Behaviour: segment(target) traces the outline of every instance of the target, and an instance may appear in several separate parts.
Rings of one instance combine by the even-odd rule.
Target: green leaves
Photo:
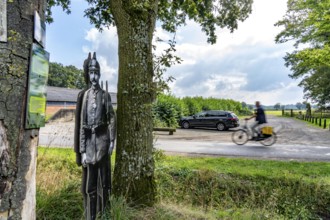
[[[286,62],[285,65],[291,68],[292,72],[289,76],[296,79],[303,78],[299,85],[304,88],[305,96],[321,105],[324,105],[330,102],[330,91],[327,85],[330,84],[330,78],[326,76],[330,70],[330,0],[288,0],[288,7],[285,17],[274,25],[285,27],[275,38],[276,43],[284,43],[290,41],[294,41],[295,51],[288,53],[284,58]]]
[[[46,17],[46,22],[51,23],[53,22],[52,13],[51,9],[55,6],[61,6],[64,12],[67,12],[65,13],[70,14],[71,12],[70,7],[71,1],[69,0],[47,0],[47,6],[45,15]]]
[[[178,27],[186,24],[186,19],[193,20],[201,25],[202,29],[208,37],[208,42],[212,44],[216,43],[216,27],[227,28],[232,32],[238,28],[238,22],[243,21],[248,17],[252,10],[252,6],[253,0],[179,0],[159,0],[158,5],[157,18],[161,23],[163,29],[172,33],[175,33]],[[91,6],[85,10],[85,16],[89,18],[91,23],[95,25],[95,27],[101,30],[105,27],[109,27],[116,24],[113,16],[113,12],[111,8],[113,4],[111,0],[86,0]],[[153,5],[156,1],[145,0],[141,1],[133,0],[122,1],[121,6],[126,10],[128,14],[137,13],[151,13],[153,10]],[[52,22],[51,13],[51,8],[56,5],[58,6],[62,6],[63,10],[70,14],[70,0],[48,0],[47,17],[48,22]]]
[[[210,0],[184,0],[175,1],[159,0],[158,18],[162,23],[162,28],[170,32],[175,32],[178,27],[185,24],[187,18],[193,20],[201,25],[202,29],[208,37],[208,42],[212,44],[216,43],[216,27],[227,28],[232,32],[238,27],[238,21],[244,21],[252,11],[252,6],[253,0],[220,0],[216,1]]]
[[[238,114],[243,110],[242,106],[240,102],[228,99],[223,99],[208,97],[210,98],[196,97],[188,97],[178,98],[172,95],[158,94],[157,101],[153,103],[153,110],[154,122],[163,122],[166,127],[174,127],[178,126],[177,123],[181,116],[186,116],[193,115],[199,112],[209,110],[225,110],[232,111]]]
[[[63,66],[62,64],[56,63],[50,63],[49,72],[48,85],[53,86],[69,88],[76,88],[80,89],[84,88],[86,83],[85,83],[83,75],[83,71],[78,69],[74,66],[70,65],[71,66]]]
[[[314,46],[320,45],[324,45],[325,43],[329,43],[330,31],[330,2],[327,0],[289,0],[287,12],[283,19],[275,24],[275,26],[284,26],[285,29],[277,35],[275,41],[278,43],[283,43],[291,40],[295,40],[295,46],[299,46],[299,44],[310,43]]]
[[[116,24],[115,23],[110,6],[110,0],[85,0],[89,3],[90,7],[85,10],[85,16],[89,18],[92,25],[93,23],[97,29],[102,30],[103,27],[109,27]]]

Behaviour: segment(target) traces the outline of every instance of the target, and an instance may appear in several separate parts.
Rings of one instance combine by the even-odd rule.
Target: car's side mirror
[[[193,115],[193,118],[196,119],[196,115]]]

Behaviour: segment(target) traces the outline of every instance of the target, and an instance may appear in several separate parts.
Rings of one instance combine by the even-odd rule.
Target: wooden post
[[[324,123],[323,128],[326,129],[326,119],[324,119]]]
[[[320,128],[322,125],[322,119],[320,117],[319,124]]]

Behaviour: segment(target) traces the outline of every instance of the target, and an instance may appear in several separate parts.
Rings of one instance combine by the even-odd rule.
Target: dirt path
[[[272,116],[268,116],[268,121],[270,125],[274,127],[278,137],[277,144],[291,144],[314,146],[330,146],[330,133],[329,129],[323,129],[309,125],[303,121],[298,120],[291,118],[285,118]],[[228,131],[218,131],[215,129],[184,129],[178,128],[174,134],[169,136],[168,132],[155,132],[155,138],[161,140],[191,141],[199,141],[225,143],[232,143],[231,136],[232,132],[237,129],[233,129]],[[61,122],[55,122],[47,123],[45,127],[40,129],[40,144],[48,146],[73,146],[74,121],[65,122]],[[242,120],[241,124],[245,122]]]

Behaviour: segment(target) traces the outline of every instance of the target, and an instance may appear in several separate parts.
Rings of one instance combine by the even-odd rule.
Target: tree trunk
[[[14,1],[7,1],[7,21],[8,38],[7,42],[0,42],[0,219],[35,219],[36,191],[35,179],[36,175],[36,161],[38,138],[39,129],[25,130],[24,127],[25,111],[27,91],[27,82],[31,45],[33,41],[33,17],[34,9],[38,11],[42,18],[45,12],[45,0],[16,0]]]
[[[111,2],[111,7],[116,23],[119,42],[119,64],[118,97],[118,104],[117,115],[118,121],[116,157],[113,191],[116,196],[123,195],[129,202],[133,202],[136,205],[153,205],[155,201],[155,193],[156,189],[154,179],[153,140],[152,130],[153,128],[151,107],[155,91],[153,87],[152,39],[155,25],[158,0],[141,2],[149,2],[149,6],[141,9],[137,8],[141,1],[125,1],[115,0]]]

